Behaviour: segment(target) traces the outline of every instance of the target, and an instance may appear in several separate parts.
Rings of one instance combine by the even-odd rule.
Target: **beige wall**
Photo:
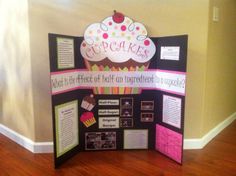
[[[0,123],[25,136],[34,140],[34,127],[33,104],[32,93],[31,70],[31,63],[29,41],[28,11],[28,7],[27,0],[0,0],[0,69]]]
[[[235,94],[229,92],[235,92],[235,85],[229,80],[233,80],[234,70],[235,66],[232,59],[235,55],[232,50],[227,48],[225,52],[218,50],[227,45],[234,30],[230,28],[233,22],[233,18],[227,10],[232,9],[231,5],[235,7],[235,0],[217,1],[213,3],[221,3],[225,10],[225,15],[228,16],[227,21],[221,21],[216,24],[211,22],[210,15],[213,1],[209,0],[190,0],[186,1],[172,0],[122,0],[118,1],[96,0],[28,0],[29,4],[29,28],[26,13],[22,17],[25,21],[20,23],[11,17],[20,15],[18,13],[8,14],[8,16],[13,22],[8,25],[9,29],[0,34],[9,34],[8,45],[4,46],[3,48],[6,55],[13,55],[13,53],[18,52],[16,56],[5,56],[5,58],[13,58],[10,64],[5,61],[4,66],[0,66],[1,80],[4,86],[1,89],[0,106],[2,114],[2,120],[5,125],[38,142],[43,141],[52,141],[52,131],[51,108],[49,66],[48,39],[48,33],[54,33],[77,36],[82,36],[85,29],[90,23],[98,22],[108,16],[113,14],[114,9],[121,12],[139,22],[144,23],[148,30],[149,36],[163,36],[183,34],[189,34],[187,73],[187,90],[185,120],[185,138],[199,138],[218,123],[235,111]],[[17,28],[21,26],[26,31],[29,29],[30,38],[30,53],[28,43],[28,36],[26,33],[22,36],[22,31],[17,31],[13,28]],[[23,9],[20,10],[26,12],[25,7],[27,6],[26,0],[23,4],[15,3]],[[221,111],[221,104],[220,100],[228,105],[225,109]],[[10,50],[12,43],[16,44],[16,51]],[[225,44],[213,46],[216,40]],[[24,41],[24,45],[20,45],[22,41],[22,37],[27,37]],[[214,77],[216,75],[221,78],[221,82],[217,82],[218,78]],[[223,72],[218,72],[220,65]],[[228,61],[223,63],[222,57]],[[219,88],[222,82],[225,86]],[[219,28],[214,26],[221,24]],[[227,33],[221,31],[226,29]],[[225,37],[221,37],[222,32]],[[18,37],[12,37],[13,34]],[[22,72],[26,74],[18,74]],[[217,112],[214,108],[218,108]],[[231,74],[230,78],[227,76]],[[229,3],[229,5],[223,5]]]
[[[207,74],[205,96],[205,108],[203,129],[202,134],[204,134],[207,132],[230,115],[236,111],[236,45],[236,0],[211,0],[210,5],[209,28],[208,45]],[[212,16],[213,6],[218,7],[219,9],[219,22],[212,22]]]

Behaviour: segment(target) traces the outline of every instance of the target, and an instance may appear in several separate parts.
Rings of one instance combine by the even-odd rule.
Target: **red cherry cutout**
[[[114,11],[114,16],[113,14],[112,18],[115,23],[122,23],[124,20],[124,15],[122,13]]]

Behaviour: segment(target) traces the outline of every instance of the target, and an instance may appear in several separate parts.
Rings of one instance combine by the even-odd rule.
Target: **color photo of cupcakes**
[[[114,15],[105,19],[100,23],[96,23],[89,25],[84,34],[84,41],[81,43],[80,50],[85,62],[86,67],[90,71],[114,71],[125,72],[126,75],[131,71],[143,71],[147,70],[151,59],[154,55],[157,49],[151,39],[147,37],[147,32],[145,27],[141,23],[135,22],[131,19],[118,12],[114,12]],[[94,94],[137,94],[141,92],[138,88],[124,87],[101,87],[103,86],[94,88]]]

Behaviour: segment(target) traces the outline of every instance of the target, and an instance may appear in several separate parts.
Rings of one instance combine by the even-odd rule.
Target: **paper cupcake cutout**
[[[125,16],[121,13],[115,12],[114,15],[105,19],[100,23],[96,23],[89,25],[84,34],[84,41],[81,43],[80,50],[85,62],[87,69],[91,71],[115,71],[126,72],[125,74],[130,71],[145,71],[148,67],[151,59],[154,55],[157,49],[151,39],[147,37],[147,31],[143,24],[136,22],[129,18]],[[119,87],[110,88],[100,87],[94,89],[94,94],[136,94],[140,93],[138,88]]]
[[[93,113],[91,112],[86,112],[82,114],[80,118],[80,121],[87,127],[89,127],[96,123],[96,120]]]
[[[89,111],[91,111],[94,107],[96,103],[95,98],[94,100],[94,95],[92,94],[88,96],[86,96],[84,97],[81,104],[81,107]]]

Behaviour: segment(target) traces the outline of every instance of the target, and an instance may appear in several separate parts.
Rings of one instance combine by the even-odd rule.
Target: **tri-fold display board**
[[[83,37],[77,37],[54,34],[49,34],[49,44],[50,60],[51,80],[54,144],[54,155],[55,167],[57,167],[72,156],[81,151],[145,149],[154,149],[158,151],[179,163],[182,163],[185,95],[186,71],[187,41],[187,35],[162,37],[147,37],[147,32],[145,27],[140,23],[136,22],[116,12],[113,16],[108,17],[101,22],[89,25],[85,32]]]

